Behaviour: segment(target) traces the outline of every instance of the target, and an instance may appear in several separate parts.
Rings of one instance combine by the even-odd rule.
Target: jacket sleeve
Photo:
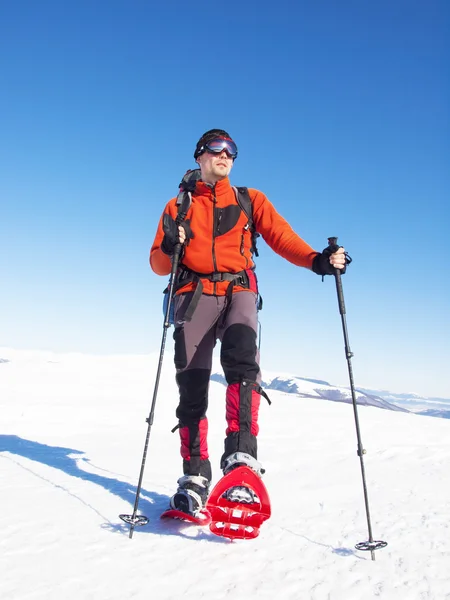
[[[313,258],[320,253],[316,251],[300,237],[295,232],[286,220],[277,212],[272,204],[263,193],[257,190],[249,190],[250,195],[253,203],[253,217],[256,231],[261,234],[266,243],[278,254],[295,265],[312,269]]]
[[[157,275],[166,275],[170,274],[172,265],[170,257],[161,250],[161,246],[164,236],[162,224],[164,214],[170,214],[174,220],[177,216],[176,198],[175,198],[168,202],[160,218],[157,229],[154,241],[150,251],[149,263],[152,269]]]

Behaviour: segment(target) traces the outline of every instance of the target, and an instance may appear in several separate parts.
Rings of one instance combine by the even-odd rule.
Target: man
[[[227,429],[221,467],[225,474],[237,466],[247,465],[260,475],[264,472],[257,458],[258,412],[262,392],[257,346],[257,286],[252,255],[253,242],[248,217],[238,201],[237,191],[232,187],[228,178],[237,154],[237,146],[226,131],[214,129],[205,133],[197,143],[194,157],[200,169],[200,179],[194,183],[190,206],[185,219],[179,226],[176,222],[179,210],[174,197],[165,207],[150,254],[151,268],[159,275],[169,275],[175,246],[180,242],[183,246],[174,299],[175,325],[174,335],[176,376],[180,397],[176,414],[178,418],[184,476],[178,480],[178,489],[171,501],[171,507],[196,515],[205,505],[211,480],[211,466],[208,453],[207,438],[208,423],[206,415],[213,349],[218,338],[221,342],[221,362],[227,382],[226,399]],[[299,237],[278,213],[263,193],[249,188],[254,227],[272,249],[293,264],[307,268],[320,275],[333,274],[335,268],[345,270],[346,259],[343,247],[333,253],[328,249],[318,253]],[[253,502],[252,491],[240,486],[229,491],[228,499],[232,501]]]

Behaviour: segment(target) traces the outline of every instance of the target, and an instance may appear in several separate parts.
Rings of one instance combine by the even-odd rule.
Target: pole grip
[[[340,247],[337,242],[338,238],[339,237],[328,237],[328,245],[330,249],[333,253],[334,252]]]
[[[342,285],[341,274],[340,269],[334,268],[334,273],[339,307],[339,311],[341,315],[345,315],[346,313],[343,291]],[[329,250],[333,253],[337,251],[340,247],[337,242],[338,237],[328,237],[328,244]]]

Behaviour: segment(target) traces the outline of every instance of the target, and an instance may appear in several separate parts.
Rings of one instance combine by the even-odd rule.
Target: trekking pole
[[[129,537],[131,540],[135,526],[143,526],[147,524],[149,520],[145,515],[137,515],[147,454],[152,424],[153,424],[156,401],[163,361],[167,332],[170,325],[170,313],[173,300],[173,292],[175,277],[178,267],[182,245],[179,242],[175,247],[173,256],[172,265],[168,289],[168,300],[165,313],[160,353],[151,407],[149,415],[146,421],[148,424],[138,484],[137,486],[134,507],[132,515],[120,514],[119,516],[122,520],[130,525]]]
[[[350,384],[357,438],[357,451],[360,461],[367,521],[369,537],[368,541],[359,543],[355,545],[356,549],[364,551],[370,551],[372,560],[375,560],[375,550],[383,548],[387,546],[387,542],[383,541],[374,541],[373,539],[370,515],[368,493],[365,474],[364,460],[363,457],[366,452],[363,448],[361,437],[353,375],[351,359],[354,356],[350,349],[346,320],[346,314],[340,268],[335,268],[334,273],[343,332]],[[338,237],[330,237],[328,240],[329,249],[334,253],[339,249],[337,242]],[[350,265],[351,259],[346,253],[346,262]]]

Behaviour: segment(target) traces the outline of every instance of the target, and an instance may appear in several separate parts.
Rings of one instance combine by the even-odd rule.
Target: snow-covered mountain
[[[388,410],[403,412],[412,412],[419,415],[450,419],[450,399],[438,398],[429,398],[410,393],[393,393],[386,390],[376,390],[363,388],[356,386],[356,393],[357,405],[371,406]],[[266,391],[275,390],[295,395],[299,398],[313,398],[337,402],[352,403],[351,391],[348,387],[335,385],[323,380],[309,378],[288,374],[277,374],[264,371],[262,385]],[[215,381],[226,385],[225,378],[220,371],[216,370],[210,378]]]
[[[336,402],[352,403],[352,398],[350,389],[330,384],[326,381],[306,378],[297,376],[271,374],[265,371],[262,386],[266,391],[274,390],[295,395],[299,398],[315,398],[321,400],[326,400]],[[357,389],[356,394],[357,405],[371,406],[384,409],[402,412],[410,412],[405,408],[403,408],[387,401],[373,394],[367,393]],[[212,380],[225,384],[226,382],[222,374],[218,372],[214,372],[211,377]]]
[[[362,388],[358,388],[362,391],[368,394],[373,394],[387,402],[395,404],[404,408],[411,412],[426,416],[431,416],[450,419],[450,399],[433,397],[426,397],[411,393],[396,393],[385,390],[373,390]]]

